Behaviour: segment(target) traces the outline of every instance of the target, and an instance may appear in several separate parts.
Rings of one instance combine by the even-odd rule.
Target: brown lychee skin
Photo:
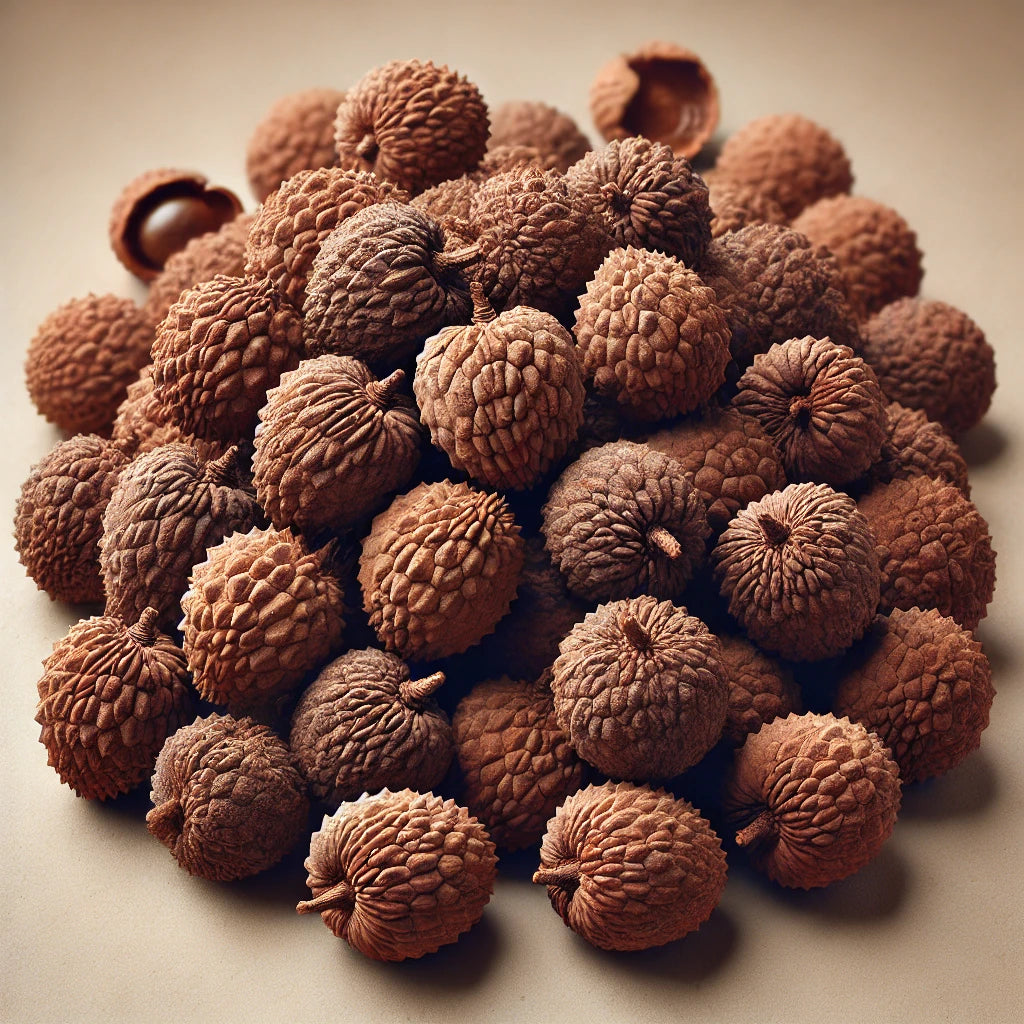
[[[591,144],[573,119],[553,106],[538,101],[514,100],[500,104],[490,112],[490,133],[487,145],[488,151],[507,146],[529,146],[536,148],[542,167],[563,172],[592,149]]]

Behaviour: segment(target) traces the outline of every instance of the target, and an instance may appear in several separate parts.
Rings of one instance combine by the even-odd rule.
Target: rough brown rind
[[[492,110],[490,116],[490,133],[487,145],[488,153],[502,147],[527,146],[535,150],[541,163],[545,168],[565,172],[573,164],[591,150],[591,144],[572,118],[551,105],[539,101],[513,100],[501,104]]]

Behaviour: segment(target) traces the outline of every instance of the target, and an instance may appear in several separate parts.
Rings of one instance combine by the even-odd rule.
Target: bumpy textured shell
[[[468,177],[479,184],[496,174],[529,166],[534,166],[552,170],[549,164],[542,160],[540,152],[536,147],[525,145],[500,145],[489,149],[476,169],[463,177]]]
[[[235,484],[233,449],[222,461],[201,464],[194,448],[174,442],[139,456],[121,472],[102,518],[103,534],[99,553],[108,613],[133,621],[149,605],[160,611],[160,627],[170,631],[179,621],[181,595],[185,593],[193,566],[204,559],[207,548],[219,542],[226,534],[250,529],[258,512],[254,498]]]
[[[640,421],[653,421],[692,411],[714,394],[724,381],[729,355],[729,330],[725,315],[716,303],[715,293],[675,257],[630,246],[612,251],[588,283],[576,313],[575,334],[585,375],[599,395],[615,398],[625,415]]]
[[[455,752],[451,723],[432,696],[445,679],[441,673],[412,681],[408,666],[396,656],[374,649],[352,650],[326,665],[303,693],[292,717],[289,743],[313,795],[329,807],[382,788],[407,786],[421,792],[432,791],[444,778]]]
[[[299,912],[320,912],[326,927],[367,957],[384,962],[418,958],[454,941],[479,921],[493,890],[497,863],[494,845],[483,825],[453,801],[405,789],[394,793],[387,791],[342,804],[334,815],[324,818],[321,830],[313,834],[305,865],[313,898],[298,905]]]
[[[234,277],[218,276],[184,293],[158,328],[152,350],[152,375],[156,400],[164,409],[164,421],[177,424],[188,435],[231,443],[250,439],[268,389],[277,385],[282,373],[297,366],[303,350],[302,321],[294,307],[281,301],[270,279],[253,282]]]
[[[514,850],[536,845],[542,838],[548,821],[565,798],[580,788],[587,770],[556,721],[549,674],[535,682],[515,681],[506,676],[477,684],[458,704],[452,722],[462,786],[460,798],[486,826],[498,847]]]
[[[261,203],[283,182],[299,172],[332,166],[337,158],[334,140],[334,124],[338,108],[345,94],[333,88],[310,88],[283,96],[273,103],[251,133],[246,149],[246,174],[253,192]]]
[[[457,178],[447,180],[419,194],[410,201],[411,205],[447,228],[452,221],[458,226],[469,219],[473,201],[482,181],[474,176],[464,175]]]
[[[732,746],[740,746],[749,734],[756,733],[763,724],[792,713],[800,714],[804,710],[801,691],[791,672],[779,662],[742,637],[719,633],[720,657],[728,682],[728,706],[723,736]]]
[[[602,218],[595,214],[593,198],[573,187],[561,173],[527,167],[495,175],[482,183],[472,201],[466,240],[475,244],[480,252],[472,271],[497,310],[519,305],[531,306],[560,317],[572,311],[577,297],[613,244]]]
[[[709,409],[703,416],[691,417],[646,437],[644,442],[651,448],[664,453],[676,461],[704,500],[709,524],[714,534],[720,534],[740,508],[786,486],[787,481],[780,452],[755,419],[729,407]]]
[[[589,102],[595,125],[606,141],[640,135],[670,145],[677,155],[690,159],[696,155],[715,130],[719,117],[718,91],[712,76],[696,54],[673,43],[657,40],[647,43],[634,52],[613,58],[599,70],[590,87]]]
[[[980,743],[981,734],[989,723],[990,708],[994,697],[989,660],[970,632],[936,610],[894,609],[889,616],[879,616],[861,646],[856,650],[835,694],[834,713],[860,722],[890,749],[905,784],[937,776],[959,765]]]
[[[849,192],[853,179],[849,160],[841,144],[822,126],[799,114],[783,114],[761,117],[746,124],[727,139],[716,161],[715,172],[721,180],[754,189],[779,204],[788,219],[796,217],[804,208],[822,198]]]
[[[285,179],[266,199],[255,215],[247,239],[245,253],[245,276],[255,279],[269,278],[284,298],[301,308],[305,298],[307,282],[315,258],[323,242],[339,224],[363,209],[380,202],[404,202],[409,198],[406,192],[368,172],[323,167],[299,172]]]
[[[596,947],[613,950],[638,950],[665,944],[699,928],[718,904],[726,879],[728,865],[718,837],[709,824],[691,804],[664,791],[622,782],[588,786],[565,801],[549,824],[540,852],[540,866],[533,881],[547,886],[550,902],[569,928]]]
[[[591,149],[590,142],[570,116],[543,102],[524,100],[515,100],[503,103],[491,111],[490,135],[487,146],[489,152],[501,147],[516,146],[530,146],[536,150],[544,168],[564,172]]]
[[[14,524],[15,547],[28,576],[52,599],[74,603],[101,602],[104,596],[99,566],[99,542],[102,531],[101,520],[119,471],[130,461],[130,446],[93,435],[78,435],[56,445],[32,470],[21,488],[16,506]]]
[[[751,363],[755,354],[766,351],[772,344],[803,336],[830,337],[833,342],[857,349],[858,337],[855,320],[845,300],[841,270],[833,257],[823,250],[813,247],[807,238],[784,226],[773,224],[758,224],[725,234],[711,242],[700,270],[703,282],[714,290],[718,304],[725,312],[731,332],[730,351],[740,372]]]
[[[182,727],[167,740],[157,759],[151,794],[153,808],[146,817],[147,829],[169,849],[181,867],[192,875],[216,881],[230,881],[254,875],[276,864],[305,837],[310,801],[287,745],[267,727],[248,719],[215,714]]]
[[[344,626],[341,587],[325,565],[330,550],[311,551],[302,538],[288,531],[254,529],[246,534],[233,534],[208,549],[206,560],[194,566],[188,592],[182,597],[184,649],[200,696],[216,704],[244,704],[297,687],[309,672],[323,664],[337,646]]]
[[[686,158],[674,156],[669,146],[640,137],[611,141],[604,149],[586,155],[567,172],[567,178],[578,189],[594,197],[596,211],[606,218],[610,235],[618,247],[634,246],[674,256],[692,268],[699,263],[710,241],[711,212],[707,187]]]
[[[988,526],[975,505],[956,486],[921,475],[874,487],[859,500],[859,506],[872,531],[882,575],[881,612],[888,612],[896,608],[935,608],[972,631],[985,615],[995,588],[995,555]]]
[[[924,411],[907,407],[897,402],[891,402],[886,407],[886,436],[879,458],[872,466],[866,479],[868,487],[918,475],[934,477],[956,485],[970,498],[970,487],[967,464],[956,443],[941,425],[929,419]]]
[[[964,313],[947,303],[905,298],[886,305],[863,326],[860,353],[872,366],[886,395],[892,400],[922,411],[954,435],[979,423],[989,408],[996,385],[994,352],[978,325]]]
[[[732,405],[757,419],[781,453],[787,476],[792,480],[812,480],[840,486],[857,478],[878,458],[886,433],[885,398],[870,366],[846,346],[835,344],[829,339],[806,336],[773,345],[766,353],[759,353],[740,379]]]
[[[242,205],[237,196],[227,188],[210,186],[206,177],[194,171],[163,168],[142,173],[123,188],[111,209],[108,232],[112,249],[123,266],[144,281],[152,281],[164,268],[168,257],[179,251],[192,239],[229,223],[241,213]],[[157,222],[155,245],[146,243],[143,237],[146,223],[152,215]],[[188,208],[181,210],[173,208],[182,200]]]
[[[712,213],[711,226],[711,238],[717,238],[731,231],[736,231],[748,226],[766,223],[784,225],[788,219],[778,202],[753,186],[731,181],[708,171],[703,177],[709,191],[709,202]]]
[[[451,465],[484,484],[499,489],[529,489],[569,450],[583,420],[584,383],[573,339],[552,315],[519,305],[497,316],[478,292],[472,324],[464,327],[448,327],[428,341],[417,359],[413,388],[424,424],[430,431],[431,441],[448,455]]]
[[[897,299],[916,295],[923,277],[922,254],[916,245],[916,236],[902,216],[890,207],[866,197],[844,195],[820,200],[807,208],[792,223],[793,229],[804,234],[813,244],[826,246],[836,258],[842,274],[847,301],[854,314],[862,321]]]
[[[620,441],[589,450],[567,468],[552,485],[542,511],[546,547],[565,578],[570,591],[590,601],[615,600],[646,592],[667,600],[679,595],[705,557],[705,543],[710,533],[702,498],[685,476],[680,466],[666,455],[632,442]]]
[[[438,223],[409,205],[388,202],[367,207],[342,222],[322,243],[310,272],[303,309],[308,353],[315,355],[329,353],[354,356],[374,365],[395,366],[416,352],[424,339],[443,326],[466,321],[471,303],[461,271],[444,257],[445,237]]]
[[[472,170],[484,155],[489,131],[488,110],[476,86],[447,67],[417,60],[394,60],[370,71],[348,91],[336,114],[335,136],[340,166],[371,171],[413,193]]]
[[[41,726],[40,740],[47,749],[48,763],[80,797],[104,799],[128,792],[150,776],[165,738],[191,717],[191,694],[184,655],[169,637],[155,630],[156,610],[148,608],[131,627],[114,616],[93,617],[76,623],[43,663],[44,674],[37,683],[39,699],[34,720]]]
[[[871,861],[891,834],[901,802],[901,783],[897,766],[879,739],[848,719],[808,713],[800,716],[793,714],[766,724],[737,751],[726,793],[725,807],[732,824],[741,829],[736,840],[749,848],[753,865],[783,886],[806,889],[824,886],[853,874]]]
[[[551,683],[557,720],[580,756],[610,777],[635,781],[671,778],[697,763],[720,738],[726,717],[728,686],[717,639],[704,624],[681,607],[646,596],[599,606],[574,627],[560,644],[560,654],[553,666]]]
[[[756,644],[786,658],[802,661],[828,658],[845,650],[867,630],[878,608],[881,580],[874,538],[866,520],[851,498],[824,484],[793,484],[743,508],[723,533],[711,556],[721,594],[729,601],[729,611]]]
[[[133,300],[112,295],[90,295],[64,303],[43,320],[29,344],[25,364],[26,382],[29,395],[37,410],[50,422],[70,434],[95,432],[109,434],[119,404],[144,365],[148,364],[153,332],[148,318]]]
[[[422,484],[395,499],[389,508],[375,518],[360,557],[359,581],[363,592],[363,606],[383,646],[404,658],[426,660],[463,652],[490,632],[508,610],[516,590],[523,561],[523,543],[512,513],[500,496],[446,480]]]
[[[261,506],[279,529],[291,525],[311,534],[320,529],[340,530],[365,518],[411,478],[419,461],[422,434],[412,399],[399,391],[405,372],[396,371],[384,381],[378,381],[362,362],[347,356],[326,355],[302,362],[296,370],[283,374],[280,385],[269,392],[266,406],[260,411],[253,462],[254,483]]]
[[[220,274],[236,277],[243,275],[245,268],[245,249],[248,236],[255,218],[249,214],[240,216],[222,226],[219,230],[210,232],[193,239],[179,252],[170,257],[161,272],[151,283],[143,308],[149,322],[154,328],[164,320],[172,306],[185,291]]]

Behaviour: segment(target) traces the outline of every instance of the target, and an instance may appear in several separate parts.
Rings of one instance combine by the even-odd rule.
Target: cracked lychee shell
[[[726,790],[725,809],[731,824],[738,829],[736,843],[748,849],[753,866],[784,887],[807,889],[825,886],[852,875],[871,861],[892,832],[901,801],[901,783],[898,767],[879,738],[848,718],[808,713],[778,719],[765,725],[738,749]]]
[[[494,845],[483,825],[464,808],[431,793],[421,794],[405,788],[396,792],[384,791],[343,803],[333,815],[324,817],[320,831],[313,834],[305,865],[312,898],[296,905],[299,913],[320,913],[326,927],[368,958],[386,962],[418,958],[454,941],[479,921],[493,891],[497,862]]]
[[[961,763],[981,743],[981,733],[987,728],[994,694],[989,661],[980,644],[967,629],[935,610],[914,609],[895,609],[887,616],[878,616],[860,646],[848,657],[834,700],[834,714],[859,722],[888,747],[906,784],[943,774]]]
[[[171,638],[155,629],[156,610],[149,608],[131,626],[113,616],[96,616],[76,623],[43,663],[43,674],[37,684],[39,699],[34,720],[41,726],[40,741],[47,749],[48,763],[79,796],[103,800],[127,793],[150,776],[165,738],[191,717],[192,698],[184,655]]]
[[[661,790],[625,782],[589,786],[565,800],[550,822],[540,850],[540,864],[532,881],[546,886],[552,906],[570,929],[598,948],[613,950],[648,949],[680,938],[703,925],[717,905],[725,885],[727,868],[720,840],[710,825],[690,803]]]

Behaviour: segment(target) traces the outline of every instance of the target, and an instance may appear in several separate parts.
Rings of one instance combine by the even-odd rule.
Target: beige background
[[[656,36],[684,43],[702,55],[721,87],[724,134],[760,114],[798,109],[826,125],[847,145],[860,192],[896,206],[916,229],[926,262],[925,294],[960,305],[984,328],[997,353],[999,388],[989,418],[964,440],[976,502],[991,525],[999,558],[996,600],[979,634],[993,663],[998,694],[982,748],[951,776],[906,792],[904,814],[880,858],[857,876],[822,892],[786,894],[734,868],[720,907],[699,933],[655,952],[614,956],[592,950],[565,929],[529,877],[529,857],[501,878],[483,923],[459,944],[421,962],[385,967],[363,959],[291,907],[304,893],[301,853],[267,876],[227,887],[188,878],[144,829],[145,796],[99,807],[76,799],[46,765],[33,715],[39,664],[79,612],[50,603],[24,576],[9,540],[0,546],[3,705],[0,718],[2,856],[0,1018],[6,1021],[603,1021],[1018,1021],[1024,1018],[1021,856],[1024,828],[1020,730],[1024,711],[1018,620],[1024,608],[1024,561],[1015,531],[1021,520],[1024,431],[1020,322],[1023,6],[1018,2],[880,4],[677,2],[352,4],[331,0],[241,5],[8,2],[0,15],[3,148],[0,401],[6,425],[0,519],[10,524],[16,492],[33,464],[59,439],[29,405],[21,375],[25,347],[39,321],[62,301],[91,291],[142,295],[106,247],[108,208],[122,185],[144,169],[166,165],[196,168],[250,200],[242,158],[250,130],[278,95],[312,85],[346,86],[387,58],[415,56],[448,63],[476,81],[489,101],[544,97],[590,127],[585,95],[594,72],[609,56]]]

